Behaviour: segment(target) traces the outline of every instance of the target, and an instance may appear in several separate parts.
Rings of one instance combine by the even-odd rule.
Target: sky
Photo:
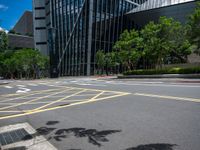
[[[0,0],[0,28],[2,28],[6,30],[9,30],[13,28],[13,27],[17,22],[20,18],[26,9],[27,10],[31,10],[32,12],[32,0]]]

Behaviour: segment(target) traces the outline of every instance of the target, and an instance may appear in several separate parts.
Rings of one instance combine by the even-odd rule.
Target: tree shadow
[[[56,128],[43,127],[41,127],[37,129],[36,130],[39,135],[47,135],[54,131]]]
[[[55,132],[55,136],[53,138],[58,141],[62,141],[63,138],[67,138],[69,135],[73,134],[75,137],[80,138],[84,138],[84,137],[88,138],[88,142],[94,145],[99,147],[102,146],[101,142],[107,142],[109,141],[107,137],[106,136],[119,132],[121,132],[121,130],[107,130],[99,131],[95,129],[76,128],[71,128],[67,129],[60,129]]]
[[[32,139],[38,136],[42,136],[41,135],[43,136],[48,135],[54,131],[55,130],[57,129],[55,128],[41,127],[35,130],[37,131],[33,134],[29,134],[25,136],[22,140],[24,140],[24,141]],[[49,141],[49,138],[48,139]]]
[[[59,123],[59,121],[49,121],[45,124],[48,126],[39,127],[41,128],[36,129],[37,132],[31,135],[27,135],[23,140],[28,140],[33,138],[37,136],[48,136],[47,139],[48,140],[55,140],[59,142],[69,137],[70,136],[74,136],[77,138],[87,138],[89,143],[99,147],[101,147],[103,142],[109,142],[109,138],[108,140],[107,136],[115,133],[121,132],[121,130],[105,130],[99,131],[95,129],[90,129],[82,128],[76,127],[78,128],[59,129],[51,127],[47,127],[49,126],[53,126]]]
[[[126,149],[124,150],[173,150],[173,147],[178,145],[174,144],[162,143],[157,143],[155,144],[151,144],[143,145],[139,145],[139,146]]]
[[[59,123],[59,121],[49,121],[45,124],[49,126],[51,125],[55,125]]]

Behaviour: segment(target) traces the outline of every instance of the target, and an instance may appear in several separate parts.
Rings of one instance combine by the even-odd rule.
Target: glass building
[[[45,28],[41,27],[38,29],[45,29],[47,34],[48,53],[50,56],[51,69],[51,73],[52,77],[59,75],[60,76],[74,76],[93,75],[95,72],[95,55],[98,50],[103,50],[106,52],[110,52],[115,41],[118,40],[119,36],[125,29],[129,29],[135,27],[136,22],[134,22],[134,18],[129,18],[130,14],[138,13],[138,12],[184,3],[186,3],[193,0],[45,0],[45,7],[35,6],[36,10],[45,10],[45,16],[46,24]],[[36,1],[43,1],[41,0],[33,0],[37,3]]]

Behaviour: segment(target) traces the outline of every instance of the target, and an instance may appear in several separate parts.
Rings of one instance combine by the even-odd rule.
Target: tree
[[[163,63],[170,60],[167,60],[170,58],[171,61],[175,59],[179,62],[185,62],[187,61],[187,57],[191,52],[191,48],[190,50],[191,45],[189,41],[187,40],[186,31],[187,31],[185,26],[181,25],[181,23],[174,20],[173,18],[161,17],[158,23],[151,22],[144,27],[141,32],[141,35],[143,39],[143,57],[148,60],[146,61],[149,66],[149,63],[151,68],[155,68],[157,66],[161,68]]]
[[[188,34],[191,42],[196,45],[196,50],[195,52],[200,55],[200,2],[198,2],[197,5],[196,9],[194,10],[193,14],[190,15],[189,18],[188,24],[189,26]]]
[[[8,47],[8,39],[7,35],[5,31],[1,31],[0,29],[0,52],[1,52],[5,51]]]
[[[108,70],[112,70],[113,68],[114,67],[115,67],[117,62],[116,61],[116,53],[114,52],[110,52],[105,55],[105,60],[106,72],[107,76],[109,74],[108,71]]]
[[[39,51],[37,50],[27,49],[24,49],[17,51],[14,56],[15,59],[16,57],[16,64],[18,64],[18,71],[22,73],[23,71],[26,75],[26,78],[32,77],[33,78],[37,78],[40,70],[45,70],[46,65],[47,67],[48,58],[41,55]]]
[[[16,31],[13,29],[12,29],[8,32],[11,34],[16,34]]]
[[[28,79],[29,78],[38,78],[42,75],[39,74],[42,72],[46,72],[46,71],[48,68],[49,60],[48,62],[48,57],[42,56],[38,50],[30,49],[21,49],[16,51],[6,50],[5,52],[1,53],[0,54],[0,67],[3,69],[0,69],[0,75],[4,76],[6,78],[22,78],[24,77]]]
[[[14,78],[14,74],[16,70],[16,65],[15,60],[12,56],[12,58],[8,58],[4,60],[4,65],[7,72],[6,73],[6,77],[10,77],[12,80]]]
[[[0,78],[3,74],[4,68],[4,57],[3,53],[0,52]]]
[[[103,72],[105,64],[105,55],[103,51],[104,50],[99,50],[98,52],[97,50],[96,57],[96,61],[98,73],[100,72],[101,69],[101,74],[103,74]]]
[[[114,50],[118,56],[116,57],[119,59],[117,59],[120,64],[124,64],[122,65],[129,70],[132,69],[134,69],[137,64],[138,61],[141,56],[141,48],[142,42],[143,42],[141,37],[139,36],[139,32],[134,29],[129,32],[130,31],[126,30],[121,34],[119,41],[116,42],[114,46]]]
[[[162,41],[168,45],[166,45],[168,48],[168,57],[169,55],[172,61],[171,62],[172,64],[173,62],[174,64],[173,59],[177,59],[179,61],[177,63],[186,63],[187,61],[187,56],[192,53],[191,44],[188,39],[187,34],[187,26],[183,25],[179,22],[174,20],[173,18],[161,17],[159,21],[159,23],[161,26],[161,28],[160,37]]]
[[[163,60],[163,57],[165,57],[167,52],[167,47],[165,47],[167,44],[163,42],[159,36],[161,30],[161,26],[158,24],[153,23],[155,22],[151,22],[145,26],[143,30],[142,28],[141,35],[143,39],[143,56],[146,60],[146,64],[150,64],[150,67],[155,67],[155,65],[161,65]]]

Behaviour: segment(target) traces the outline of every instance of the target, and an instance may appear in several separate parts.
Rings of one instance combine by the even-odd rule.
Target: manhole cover
[[[14,130],[9,132],[5,132],[0,134],[0,145],[4,146],[10,144],[18,142],[23,140],[32,139],[32,136],[30,134],[29,135],[25,129],[17,129],[19,130]]]

